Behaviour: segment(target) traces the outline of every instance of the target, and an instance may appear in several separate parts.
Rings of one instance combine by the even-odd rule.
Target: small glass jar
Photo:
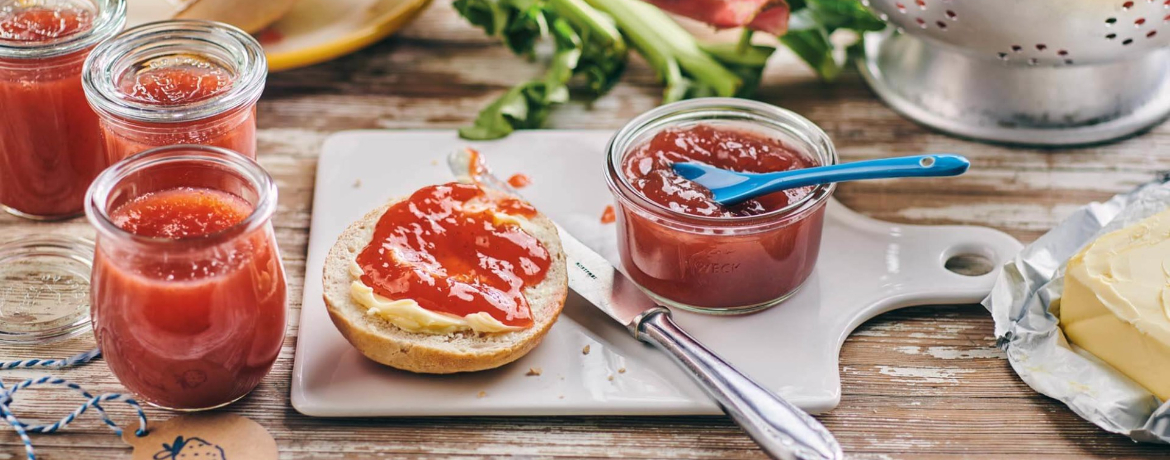
[[[99,115],[107,154],[114,162],[154,147],[182,144],[210,145],[232,150],[251,158],[256,157],[256,103],[263,91],[267,74],[267,61],[260,44],[250,35],[235,27],[217,22],[190,20],[174,20],[150,23],[130,29],[117,37],[98,46],[86,61],[83,78],[86,98]]]
[[[0,0],[0,207],[15,215],[38,220],[54,220],[81,215],[86,190],[94,178],[110,164],[104,155],[97,117],[86,103],[82,88],[81,75],[84,61],[94,46],[118,33],[126,22],[126,0],[48,0],[32,2],[23,0]]]
[[[174,410],[201,410],[224,406],[244,396],[259,384],[278,356],[284,338],[287,298],[285,274],[270,220],[276,207],[277,189],[271,177],[254,161],[229,150],[206,146],[180,145],[149,150],[113,165],[96,179],[86,198],[86,215],[98,231],[91,280],[91,316],[95,337],[111,370],[124,386],[152,405]],[[182,193],[204,192],[231,195],[249,206],[250,214],[222,230],[194,236],[167,238],[129,232],[118,208],[129,203],[175,191]],[[178,221],[175,211],[201,215],[204,210],[156,207],[156,213],[161,222]]]
[[[705,313],[746,313],[777,305],[797,291],[813,270],[819,253],[825,206],[835,187],[831,184],[816,186],[806,195],[782,208],[754,216],[708,217],[685,214],[649,200],[632,186],[622,172],[622,162],[626,155],[666,128],[684,128],[700,124],[731,130],[744,131],[777,140],[815,166],[837,164],[837,154],[827,135],[810,121],[792,112],[764,103],[740,99],[706,98],[673,103],[651,110],[628,123],[609,142],[607,160],[607,180],[616,202],[618,247],[624,271],[656,300],[665,305]]]

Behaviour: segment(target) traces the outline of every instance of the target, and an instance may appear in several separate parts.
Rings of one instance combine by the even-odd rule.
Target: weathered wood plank
[[[635,458],[758,459],[764,456],[731,422],[717,417],[314,419],[300,416],[289,406],[288,396],[303,281],[305,258],[316,161],[321,140],[337,130],[368,128],[453,128],[470,122],[477,110],[507,87],[539,72],[539,66],[525,64],[453,15],[444,1],[438,3],[398,36],[352,56],[310,68],[273,75],[260,108],[260,161],[276,177],[281,193],[275,224],[290,282],[290,325],[276,370],[253,394],[230,409],[268,426],[280,443],[282,459],[452,458],[473,459],[513,455],[536,458]],[[991,320],[980,306],[911,308],[883,315],[861,327],[845,344],[841,358],[843,397],[840,407],[821,417],[855,459],[999,458],[1008,457],[1059,459],[1082,457],[1149,458],[1170,456],[1165,447],[1134,444],[1123,437],[1106,434],[1021,383],[993,344]],[[879,219],[909,223],[987,225],[1030,241],[1081,204],[1127,190],[1170,169],[1170,127],[1164,125],[1145,135],[1108,146],[1056,151],[1007,148],[951,139],[904,120],[877,101],[853,73],[832,86],[818,82],[789,55],[770,68],[760,98],[799,112],[821,125],[833,138],[843,158],[850,160],[922,152],[958,152],[972,157],[976,167],[966,176],[947,180],[881,181],[841,186],[837,196],[844,204]],[[612,94],[593,102],[575,101],[558,110],[549,123],[558,128],[615,128],[634,115],[657,105],[660,89],[651,70],[636,58],[626,78]],[[44,459],[127,458],[123,445],[95,420],[86,418],[62,434],[35,437]],[[93,233],[82,219],[60,224],[34,224],[0,215],[0,241],[42,232]],[[15,405],[22,415],[46,420],[72,409],[77,401],[36,390]],[[92,338],[83,337],[34,349],[0,345],[0,359],[64,356],[92,347]],[[122,390],[101,362],[59,373],[99,392]],[[0,432],[0,460],[23,458],[17,439],[7,430]],[[14,371],[0,374],[6,383],[40,372]],[[132,415],[124,408],[110,407],[120,422],[132,424]]]

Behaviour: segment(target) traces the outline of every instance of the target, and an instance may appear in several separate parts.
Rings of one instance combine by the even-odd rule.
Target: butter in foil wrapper
[[[982,303],[993,315],[998,346],[1004,349],[1011,365],[1020,377],[1036,391],[1063,402],[1078,415],[1108,431],[1126,435],[1140,442],[1170,443],[1170,403],[1162,403],[1153,394],[1085,351],[1073,348],[1066,340],[1058,324],[1059,305],[1052,304],[1061,297],[1065,265],[1080,249],[1101,235],[1124,227],[1170,208],[1170,182],[1165,178],[1102,203],[1093,203],[1079,209],[1053,229],[1022,250],[1015,258],[1004,265],[990,294]]]

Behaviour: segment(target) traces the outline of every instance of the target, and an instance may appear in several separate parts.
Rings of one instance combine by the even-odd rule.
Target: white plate
[[[499,369],[471,374],[430,376],[398,371],[367,360],[346,342],[330,321],[322,300],[321,272],[325,255],[345,226],[392,197],[408,194],[421,186],[453,180],[445,164],[446,153],[470,145],[480,150],[498,174],[526,173],[534,183],[521,191],[529,200],[574,235],[616,263],[614,226],[600,223],[600,215],[612,199],[603,178],[604,150],[610,131],[524,131],[495,142],[466,142],[449,131],[355,131],[336,134],[325,142],[319,164],[308,255],[303,307],[295,360],[291,399],[297,411],[314,416],[559,415],[717,414],[721,412],[684,373],[658,351],[634,340],[626,331],[572,293],[561,318],[538,348],[517,362]],[[998,263],[1014,255],[1022,245],[1006,234],[988,228],[951,226],[933,227],[891,224],[862,217],[834,201],[829,204],[819,264],[803,289],[781,306],[749,316],[716,317],[677,312],[676,319],[685,329],[752,378],[813,414],[833,409],[840,400],[838,353],[847,334],[867,319],[890,310],[911,305],[978,303],[990,290],[996,273],[971,278],[944,269],[946,259],[960,253],[980,254]],[[531,367],[543,370],[540,376],[525,376]]]

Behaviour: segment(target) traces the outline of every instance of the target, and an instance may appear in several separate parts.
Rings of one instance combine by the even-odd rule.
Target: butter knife
[[[636,339],[653,345],[666,353],[678,364],[689,372],[694,379],[721,407],[770,457],[781,460],[840,460],[845,456],[831,432],[810,415],[751,380],[688,334],[673,321],[670,310],[659,305],[603,257],[582,243],[558,225],[562,245],[567,258],[569,285],[575,292],[629,330]],[[481,158],[469,151],[457,151],[448,156],[448,165],[456,177],[470,177],[470,165],[476,164],[476,179],[482,186],[517,194],[507,183],[493,176]]]

